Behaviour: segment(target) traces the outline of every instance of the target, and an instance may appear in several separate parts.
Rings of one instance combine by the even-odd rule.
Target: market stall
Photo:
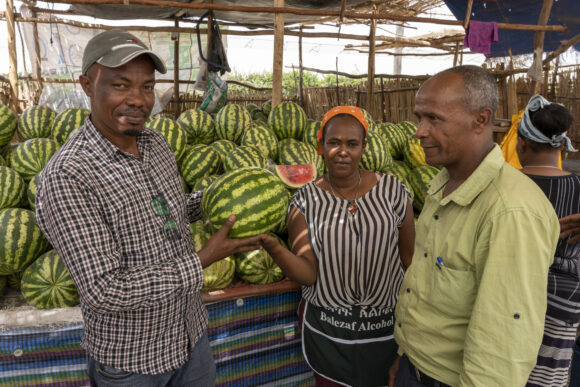
[[[288,279],[275,284],[261,285],[234,284],[226,290],[204,293],[203,297],[209,313],[209,324],[208,331],[217,371],[216,386],[229,386],[267,385],[274,382],[278,386],[284,385],[301,386],[312,385],[312,373],[302,357],[301,344],[296,312],[300,296],[299,286]],[[7,386],[57,385],[62,386],[88,386],[85,351],[79,345],[83,330],[82,316],[79,307],[63,308],[42,311],[26,305],[19,294],[13,291],[2,297],[0,323],[0,385]]]

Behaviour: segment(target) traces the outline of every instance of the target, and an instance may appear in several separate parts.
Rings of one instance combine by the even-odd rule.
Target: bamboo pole
[[[301,36],[300,34],[298,43],[299,57],[299,104],[304,107],[303,83],[303,55],[302,38],[302,34]],[[300,26],[300,32],[302,32],[302,26]]]
[[[562,42],[562,44],[555,50],[546,57],[543,61],[543,65],[547,64],[552,60],[557,57],[564,52],[569,48],[579,42],[580,42],[580,33],[570,39],[566,41]]]
[[[293,14],[301,16],[340,17],[340,10],[321,10],[294,8],[289,8],[281,6],[267,7],[254,7],[246,6],[200,3],[182,3],[174,1],[154,0],[131,0],[131,5],[145,5],[161,7],[172,7],[177,8],[210,10],[231,11],[251,13],[262,13]],[[428,23],[446,25],[463,25],[463,21],[400,15],[392,13],[364,13],[352,11],[345,11],[343,16],[352,19],[377,19],[394,21]],[[498,23],[498,29],[532,30],[535,31],[568,31],[568,27],[556,25],[544,25],[544,26],[520,24]],[[52,0],[51,3],[74,4],[90,4],[94,5],[115,4],[123,4],[123,0]]]
[[[178,103],[179,99],[179,41],[180,35],[179,37],[179,32],[174,32],[174,54],[173,52],[174,58],[174,65],[173,72],[174,70],[173,79],[173,88],[174,86],[173,100]],[[176,28],[179,26],[179,19],[175,19],[174,23]]]
[[[35,65],[35,75],[38,80],[39,78],[38,85],[39,95],[42,93],[43,85],[42,81],[40,80],[42,75],[41,57],[38,33],[38,27],[37,23],[32,23],[33,31],[33,40],[35,56],[34,67]],[[33,17],[36,17],[36,12],[32,11]]]
[[[374,104],[373,94],[374,88],[375,59],[375,47],[376,25],[376,20],[372,19],[370,22],[369,41],[368,69],[367,90],[367,104],[366,104],[368,112],[372,115]]]
[[[542,56],[544,45],[545,31],[536,31],[534,37],[534,63],[542,60]],[[553,3],[553,0],[544,0],[543,3],[538,20],[538,25],[546,25],[548,21]],[[532,80],[530,91],[530,98],[538,92],[538,88],[541,83],[535,80]]]
[[[369,76],[366,74],[355,75],[343,72],[338,72],[338,67],[336,71],[330,70],[323,70],[307,67],[303,67],[307,71],[314,72],[322,74],[334,74],[346,77],[353,79],[359,79],[366,78]],[[381,74],[375,74],[374,76],[375,78],[384,77],[382,78],[399,79],[401,78],[427,80],[430,76],[428,75],[403,75]]]
[[[465,18],[463,22],[463,28],[466,29],[468,28],[471,15],[472,6],[473,4],[473,0],[469,0],[467,5]]]
[[[6,26],[8,34],[9,73],[10,91],[10,105],[13,111],[19,113],[18,92],[17,56],[15,34],[14,7],[13,0],[6,0],[6,9],[7,21]]]
[[[284,13],[276,13],[274,19],[274,39],[273,62],[273,73],[272,96],[272,108],[282,101],[282,87],[283,65],[284,30]],[[279,8],[280,7],[284,8],[284,0],[274,0],[274,6]]]

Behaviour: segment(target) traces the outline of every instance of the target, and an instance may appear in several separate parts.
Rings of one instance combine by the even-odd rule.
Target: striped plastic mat
[[[208,332],[217,369],[216,386],[314,386],[314,380],[311,371],[302,357],[296,310],[300,299],[300,291],[245,297],[207,304],[210,320]],[[67,387],[88,386],[85,352],[79,345],[83,328],[82,322],[64,325],[18,328],[0,328],[0,386],[12,387],[29,386],[42,386]]]

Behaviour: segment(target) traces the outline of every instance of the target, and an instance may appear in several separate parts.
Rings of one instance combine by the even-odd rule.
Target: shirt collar
[[[505,162],[503,155],[499,147],[496,143],[492,149],[479,165],[472,173],[457,189],[447,196],[439,201],[441,205],[445,205],[452,200],[459,205],[464,206],[468,205],[496,178]],[[432,196],[438,195],[439,200],[445,185],[449,182],[449,173],[445,167],[431,182],[428,194]]]
[[[113,158],[117,156],[126,154],[101,134],[91,121],[91,114],[85,119],[85,126],[89,136],[95,143],[96,149],[104,154],[108,157]],[[143,152],[147,147],[151,140],[151,136],[150,129],[144,127],[141,132],[137,137],[138,148]]]

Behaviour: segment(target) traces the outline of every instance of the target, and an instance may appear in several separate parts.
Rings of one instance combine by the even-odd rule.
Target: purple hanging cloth
[[[473,52],[481,53],[486,55],[490,54],[490,50],[491,44],[498,41],[498,26],[496,22],[488,22],[470,21],[464,38],[463,45],[467,47]]]

